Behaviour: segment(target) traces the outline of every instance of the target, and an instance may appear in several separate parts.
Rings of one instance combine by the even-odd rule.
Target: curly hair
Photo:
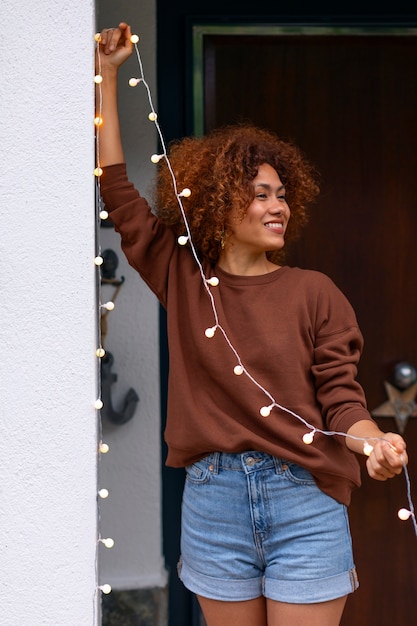
[[[213,263],[217,262],[221,249],[220,243],[224,237],[230,212],[234,209],[242,219],[254,197],[253,179],[257,176],[259,166],[266,163],[276,170],[286,190],[286,198],[291,210],[291,216],[285,236],[286,242],[296,240],[307,221],[307,206],[315,199],[319,192],[316,172],[297,147],[291,143],[278,138],[273,132],[247,124],[238,124],[219,128],[202,137],[187,137],[170,145],[169,159],[179,191],[187,187],[192,191],[191,196],[184,199],[183,205],[195,248],[199,254]],[[172,178],[166,163],[162,160],[158,167],[154,200],[156,214],[164,223],[172,227],[177,236],[184,233],[184,223],[174,190]],[[277,263],[283,260],[283,252],[279,250],[266,253],[271,262]]]

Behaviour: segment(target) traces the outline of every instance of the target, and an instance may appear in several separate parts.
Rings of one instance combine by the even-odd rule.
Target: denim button
[[[246,460],[246,464],[249,466],[253,466],[256,462],[256,460],[252,457],[248,457]]]

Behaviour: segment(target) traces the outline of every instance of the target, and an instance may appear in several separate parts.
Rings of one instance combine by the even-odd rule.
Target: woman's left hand
[[[376,480],[384,481],[401,473],[404,465],[408,464],[408,457],[406,451],[406,445],[404,440],[399,434],[390,433],[384,433],[382,440],[373,441],[373,449],[366,462],[367,470],[370,477]]]

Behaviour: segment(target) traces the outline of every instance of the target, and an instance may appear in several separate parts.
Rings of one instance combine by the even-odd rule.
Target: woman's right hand
[[[100,33],[100,40],[98,43],[98,49],[100,57],[100,67],[98,67],[98,60],[96,54],[96,71],[110,69],[117,70],[121,64],[125,62],[128,57],[133,53],[133,45],[130,39],[132,34],[130,26],[123,21],[115,28],[109,28],[103,29]]]

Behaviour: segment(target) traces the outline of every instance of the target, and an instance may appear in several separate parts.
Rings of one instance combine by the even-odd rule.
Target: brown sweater
[[[102,197],[116,230],[121,236],[123,250],[129,262],[139,273],[167,310],[169,353],[168,413],[165,436],[168,447],[167,465],[175,467],[186,466],[214,451],[235,452],[258,450],[298,463],[309,470],[322,490],[342,503],[349,504],[352,489],[360,484],[360,470],[356,457],[346,446],[346,438],[317,433],[311,446],[303,443],[302,436],[310,430],[296,417],[275,406],[268,417],[260,416],[260,408],[271,404],[270,398],[245,374],[238,376],[233,372],[238,359],[220,330],[211,338],[206,338],[205,329],[215,326],[213,310],[198,266],[188,246],[180,246],[172,231],[155,217],[146,202],[127,179],[125,164],[106,167],[101,180]],[[355,378],[363,341],[353,309],[345,297],[328,277],[319,272],[285,266],[268,274],[257,276],[235,276],[202,262],[205,278],[218,276],[220,285],[210,288],[220,324],[248,373],[282,406],[289,409],[320,430],[345,432],[357,421],[371,418],[366,408],[364,392]]]

